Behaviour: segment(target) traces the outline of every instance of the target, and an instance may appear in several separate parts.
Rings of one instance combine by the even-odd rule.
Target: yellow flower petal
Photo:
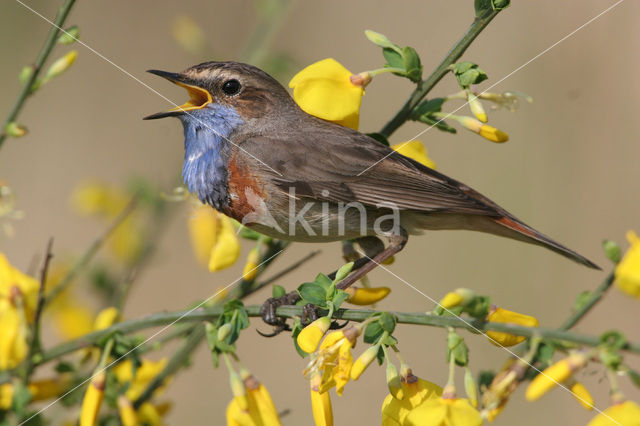
[[[402,382],[402,389],[403,399],[399,400],[390,394],[385,399],[382,406],[382,415],[383,425],[404,425],[407,417],[411,411],[420,405],[425,401],[438,398],[442,395],[442,388],[435,384],[411,375],[414,381],[410,383]]]
[[[468,400],[459,398],[439,398],[428,400],[418,406],[409,413],[403,425],[412,426],[478,426],[482,424],[482,419],[479,412],[472,406]]]
[[[86,306],[78,303],[77,304],[67,300],[66,303],[58,305],[52,312],[53,320],[58,330],[62,336],[68,339],[74,339],[92,331],[93,315],[93,311]]]
[[[114,366],[113,370],[119,383],[123,384],[130,383],[129,387],[125,395],[128,399],[135,400],[139,397],[153,379],[165,368],[168,361],[165,357],[157,361],[153,361],[146,359],[143,360],[141,365],[135,370],[135,378],[133,375],[133,365],[131,360],[127,359]],[[162,391],[161,387],[154,392],[158,393]]]
[[[380,345],[376,345],[370,347],[358,357],[358,358],[352,366],[350,375],[352,380],[357,380],[368,366],[375,360],[380,349]]]
[[[331,57],[317,62],[308,66],[295,75],[289,83],[289,87],[294,88],[293,97],[301,108],[309,114],[357,130],[359,122],[359,111],[362,97],[364,93],[363,88],[352,84],[350,78],[352,73]]]
[[[487,321],[519,325],[529,327],[538,327],[539,323],[537,319],[531,316],[526,315],[504,309],[498,307],[497,309],[492,309],[486,319]],[[527,339],[525,337],[512,335],[507,333],[492,331],[486,333],[491,343],[497,346],[513,346]]]
[[[136,426],[140,424],[137,414],[130,400],[124,396],[120,395],[117,400],[118,409],[120,417],[121,422],[123,426]]]
[[[571,392],[574,397],[585,409],[589,410],[593,410],[594,406],[594,401],[592,396],[585,386],[579,382],[574,382],[570,388]]]
[[[223,215],[219,215],[220,227],[218,236],[210,255],[208,267],[211,272],[222,270],[232,265],[239,257],[241,247],[232,224],[231,219]]]
[[[190,238],[194,255],[201,265],[207,266],[208,264],[212,249],[215,243],[219,227],[217,218],[217,214],[214,209],[206,205],[200,205],[192,210],[188,223]]]
[[[258,271],[258,267],[260,256],[259,250],[255,246],[249,253],[243,271],[243,280],[248,281],[252,281],[256,276]]]
[[[424,146],[421,141],[417,140],[412,140],[412,141],[400,143],[390,147],[397,152],[418,162],[432,169],[436,169],[436,165],[434,161],[427,155],[427,150]]]
[[[507,133],[493,127],[489,125],[483,123],[473,118],[464,116],[460,117],[451,117],[454,118],[462,125],[469,130],[480,135],[486,139],[496,143],[500,143],[508,141],[509,137]]]
[[[91,426],[95,425],[101,404],[103,399],[106,382],[106,372],[103,370],[95,374],[90,382],[83,399],[80,417],[79,426]]]
[[[115,322],[119,321],[120,314],[118,309],[114,307],[108,307],[99,312],[95,319],[93,326],[93,329],[97,331],[99,330],[103,330],[112,326]]]
[[[527,388],[525,395],[526,399],[530,401],[534,401],[540,398],[556,385],[565,381],[577,370],[581,368],[586,364],[587,360],[585,356],[581,354],[574,354],[553,364],[545,369],[533,379]]]
[[[350,287],[345,290],[349,295],[346,302],[356,305],[360,305],[362,306],[374,304],[385,298],[390,292],[390,288],[386,287],[366,288],[362,288]]]
[[[615,284],[618,289],[629,295],[640,299],[640,238],[632,231],[627,232],[627,238],[631,246],[615,269],[615,275],[616,279]]]
[[[632,401],[627,401],[610,406],[591,420],[587,426],[640,426],[640,406]]]
[[[312,412],[316,426],[333,426],[333,415],[331,402],[329,392],[320,393],[317,388],[314,389],[314,381],[312,378],[311,397]]]
[[[298,335],[296,339],[299,347],[304,351],[308,353],[313,353],[317,348],[320,341],[329,328],[331,321],[329,317],[321,317],[305,327]]]

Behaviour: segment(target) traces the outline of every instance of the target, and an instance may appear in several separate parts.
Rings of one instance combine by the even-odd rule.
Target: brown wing
[[[485,197],[460,183],[397,153],[368,136],[341,126],[320,122],[314,126],[310,126],[307,132],[294,131],[273,136],[250,137],[241,142],[242,147],[269,166],[256,162],[254,167],[261,167],[261,173],[269,174],[272,181],[286,192],[293,186],[296,190],[296,195],[337,202],[360,202],[366,205],[375,206],[381,203],[393,203],[400,209],[429,212],[445,212],[491,216],[499,215],[500,208]]]

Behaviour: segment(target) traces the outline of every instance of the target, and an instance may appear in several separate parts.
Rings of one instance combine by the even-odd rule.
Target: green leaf
[[[477,66],[478,65],[471,62],[465,61],[463,62],[457,63],[452,66],[452,69],[455,75],[460,75]]]
[[[435,98],[423,101],[417,106],[413,110],[411,114],[412,118],[416,119],[424,115],[436,112],[440,112],[444,102],[444,98]]]
[[[538,348],[536,353],[535,360],[541,363],[545,366],[549,365],[552,359],[555,352],[555,346],[551,344],[545,343],[541,343]]]
[[[393,346],[397,344],[398,343],[397,339],[390,335],[386,335],[381,341],[381,343],[387,346]]]
[[[279,285],[274,285],[272,288],[272,297],[275,298],[279,298],[284,296],[285,294],[286,296],[286,292],[285,288]]]
[[[455,332],[449,332],[447,340],[447,361],[450,361],[451,357],[453,357],[456,364],[460,366],[466,366],[468,363],[468,348],[462,337]]]
[[[354,264],[354,262],[349,262],[338,269],[334,282],[338,282],[343,280],[343,279],[347,277],[353,268]]]
[[[325,289],[320,285],[316,283],[304,283],[299,286],[297,290],[303,300],[314,305],[324,307],[326,304],[327,293]]]
[[[291,335],[293,340],[294,346],[299,355],[304,358],[305,357],[309,355],[309,354],[302,350],[299,346],[297,342],[297,337],[304,327],[302,325],[299,318],[297,318],[294,322]]]
[[[628,375],[632,382],[636,387],[640,388],[640,373],[632,369],[628,369],[627,372]]]
[[[393,68],[397,68],[404,69],[404,60],[401,54],[397,51],[391,48],[383,48],[383,55],[387,62],[387,66]]]
[[[321,285],[323,288],[327,289],[331,286],[333,282],[327,275],[320,273],[315,277],[315,278],[314,282]]]
[[[420,82],[422,78],[422,71],[423,71],[419,56],[415,50],[411,47],[406,46],[402,50],[402,54],[405,71],[406,69],[407,76],[410,80],[416,83]]]
[[[347,299],[349,295],[345,291],[341,290],[337,290],[333,296],[332,298],[332,302],[336,310],[340,307],[343,302]]]
[[[600,341],[602,344],[604,346],[611,349],[616,350],[623,348],[627,342],[626,338],[621,332],[614,330],[603,333],[600,337]]]
[[[488,78],[485,72],[479,68],[477,64],[470,62],[466,61],[464,62],[458,63],[452,66],[453,72],[457,79],[460,86],[465,89],[474,84],[478,84]]]
[[[384,332],[383,328],[379,322],[375,321],[368,324],[364,331],[364,335],[363,339],[365,343],[374,344],[377,342],[380,337]]]
[[[484,370],[479,372],[477,381],[479,389],[488,388],[497,374],[493,371],[489,370]]]
[[[74,365],[70,363],[65,361],[60,361],[55,367],[55,371],[58,373],[64,373],[76,371]]]
[[[387,333],[392,334],[395,328],[396,322],[394,316],[387,312],[381,312],[379,316],[378,321],[381,325],[384,331],[389,332]]]
[[[476,296],[473,301],[464,307],[463,312],[466,312],[473,317],[483,320],[485,319],[489,312],[490,307],[491,303],[491,299],[486,296]]]

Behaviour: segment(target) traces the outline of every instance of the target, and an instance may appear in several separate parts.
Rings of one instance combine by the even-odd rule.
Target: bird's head
[[[143,119],[155,119],[173,116],[186,120],[204,118],[208,110],[233,110],[245,123],[284,114],[288,111],[295,111],[297,107],[284,87],[269,75],[256,67],[250,65],[234,62],[206,62],[189,68],[179,73],[154,70],[147,71],[162,77],[186,89],[190,98],[186,103],[164,112],[160,112],[146,117]]]

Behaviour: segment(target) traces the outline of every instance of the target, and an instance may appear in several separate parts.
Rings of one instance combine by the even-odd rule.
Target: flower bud
[[[315,352],[321,339],[328,330],[330,326],[331,320],[329,317],[321,317],[305,327],[298,335],[296,340],[297,340],[298,345],[304,352],[311,353]]]
[[[243,381],[236,371],[229,369],[229,374],[230,386],[233,394],[239,405],[242,410],[248,410],[248,401],[246,393],[246,389]]]
[[[487,115],[483,107],[481,102],[479,101],[478,97],[469,90],[467,90],[467,97],[470,109],[473,114],[477,119],[483,123],[487,123],[488,119]]]
[[[473,118],[469,117],[462,116],[458,117],[450,116],[455,119],[463,126],[469,130],[480,135],[486,139],[496,143],[500,143],[508,141],[509,137],[507,133],[500,130],[491,126],[485,124]]]
[[[244,267],[242,276],[243,280],[250,282],[255,278],[258,272],[258,267],[260,256],[259,249],[255,247],[248,253],[247,260]]]
[[[386,374],[386,379],[389,392],[393,397],[399,400],[402,400],[404,396],[400,376],[397,369],[393,363],[387,361]]]
[[[476,408],[478,407],[478,391],[476,383],[471,372],[469,368],[465,368],[464,383],[465,392],[472,406]]]
[[[527,388],[525,396],[528,401],[535,401],[541,397],[557,384],[564,382],[575,372],[586,365],[587,359],[583,354],[577,353],[565,358],[546,368],[533,379]]]
[[[353,365],[351,369],[350,375],[352,380],[357,380],[367,367],[375,360],[380,349],[380,345],[378,344],[370,347],[357,358]]]
[[[538,327],[539,323],[537,319],[531,316],[522,314],[497,307],[492,306],[485,320],[491,322],[495,322],[519,325],[529,327]],[[518,336],[502,332],[492,331],[488,331],[486,334],[492,344],[499,346],[513,346],[526,340],[526,337],[522,336]]]
[[[130,400],[124,395],[120,395],[117,400],[117,404],[121,422],[123,426],[136,426],[140,424],[137,414]]]
[[[108,307],[99,312],[94,322],[93,329],[96,331],[105,329],[111,327],[114,323],[118,321],[120,314],[118,309],[114,307]]]
[[[611,261],[615,263],[619,263],[622,257],[621,250],[620,246],[616,242],[609,240],[605,240],[602,245],[606,255]]]
[[[224,323],[217,331],[217,340],[219,341],[223,341],[229,336],[232,331],[232,327],[230,323]]]
[[[45,81],[60,75],[70,68],[75,61],[78,54],[76,50],[72,50],[57,60],[50,66],[44,77]]]
[[[92,426],[96,424],[98,414],[104,395],[106,383],[106,373],[104,369],[96,373],[91,380],[84,396],[82,404],[79,425],[82,426]]]
[[[5,130],[6,134],[9,136],[18,138],[24,136],[28,133],[28,129],[24,126],[12,121],[6,125]]]
[[[63,32],[59,37],[57,41],[59,43],[64,45],[68,45],[73,43],[78,39],[79,35],[79,30],[78,26],[74,25]]]
[[[449,309],[454,307],[467,305],[469,303],[475,298],[476,294],[471,290],[464,288],[458,288],[453,292],[449,292],[439,303],[440,306],[445,309]]]
[[[361,306],[374,304],[383,299],[389,294],[391,290],[387,287],[365,288],[358,288],[350,287],[344,290],[349,294],[346,302],[356,305],[361,305]]]
[[[572,394],[577,401],[587,410],[591,411],[594,407],[594,401],[592,396],[585,386],[581,383],[576,381],[570,387]]]
[[[395,45],[384,35],[380,33],[370,30],[365,30],[365,34],[368,39],[373,43],[381,47],[386,48],[395,48]]]

